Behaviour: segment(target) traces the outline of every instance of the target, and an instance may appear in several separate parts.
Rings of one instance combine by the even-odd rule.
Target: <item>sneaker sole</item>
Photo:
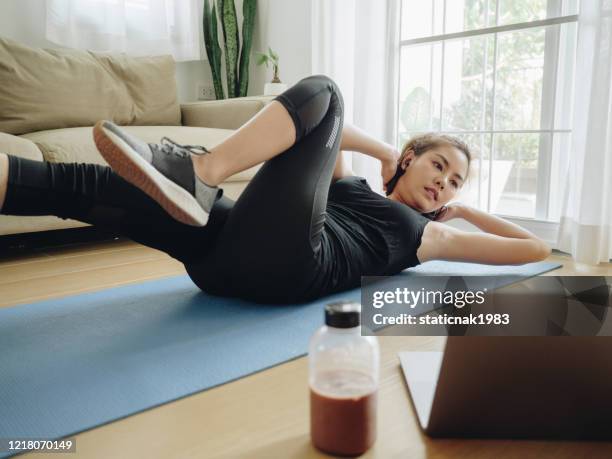
[[[153,199],[176,220],[191,226],[205,226],[208,220],[208,213],[200,206],[195,198],[186,190],[167,178],[156,169],[136,152],[124,141],[113,133],[106,130],[101,121],[94,126],[93,135],[95,143],[100,153],[115,172],[123,178],[140,189]]]

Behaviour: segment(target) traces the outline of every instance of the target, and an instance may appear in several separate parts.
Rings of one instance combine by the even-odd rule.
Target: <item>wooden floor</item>
[[[151,458],[186,457],[225,458],[326,457],[313,449],[308,440],[307,358],[300,358],[236,381],[77,435],[77,457],[146,457]],[[126,240],[116,240],[32,251],[10,256],[0,256],[0,307],[12,307],[26,303],[185,273],[183,266],[163,253]],[[612,443],[600,443],[528,441],[432,440],[422,435],[417,426],[397,360],[397,350],[432,350],[441,348],[440,338],[381,337],[381,380],[379,402],[379,435],[376,445],[363,457],[396,458],[454,457],[500,458],[528,457],[541,458],[612,457]],[[555,254],[549,260],[563,262],[564,267],[547,275],[612,275],[612,264],[591,267],[575,263],[565,256]]]

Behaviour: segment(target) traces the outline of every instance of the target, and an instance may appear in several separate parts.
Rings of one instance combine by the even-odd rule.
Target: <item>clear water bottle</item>
[[[328,304],[325,309],[325,324],[311,338],[309,348],[309,370],[311,437],[314,446],[325,452],[338,455],[358,455],[368,450],[375,442],[377,431],[377,398],[379,378],[380,353],[377,338],[373,336],[361,336],[360,323],[361,305],[350,301]]]

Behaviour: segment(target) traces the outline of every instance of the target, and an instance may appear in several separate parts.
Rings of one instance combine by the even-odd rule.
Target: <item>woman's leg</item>
[[[341,94],[334,82],[325,76],[314,76],[303,80],[278,97],[278,101],[290,115],[296,134],[296,143],[264,164],[238,199],[211,253],[212,261],[200,266],[186,266],[195,283],[218,293],[242,296],[263,301],[289,301],[293,298],[304,298],[316,272],[326,213],[327,199],[340,142],[343,117],[343,103]],[[251,136],[247,130],[243,135]]]
[[[322,97],[323,93],[329,95],[335,83],[325,76],[316,75],[303,79],[260,111],[249,121],[223,142],[210,150],[210,155],[192,156],[196,173],[208,185],[217,185],[230,176],[270,159],[284,152],[291,146],[317,127],[325,115],[329,98]]]
[[[280,96],[221,144],[209,150],[204,147],[183,146],[163,139],[160,144],[148,144],[130,134],[110,121],[99,121],[94,128],[94,138],[97,148],[115,172],[142,190],[158,203],[171,215],[178,220],[191,225],[202,226],[206,224],[211,206],[218,193],[217,185],[231,175],[279,155],[318,125],[324,113],[320,105],[325,87],[335,84],[321,75],[304,79],[289,90],[294,95],[288,105],[284,105]],[[317,86],[318,95],[302,89]],[[302,110],[308,111],[303,113],[297,113]]]
[[[226,218],[232,203],[224,197],[215,204],[218,211],[211,213],[210,225],[202,229],[182,224],[173,219],[154,201],[141,191],[118,176],[108,167],[91,164],[63,163],[49,163],[0,154],[0,190],[5,189],[4,199],[0,200],[0,213],[11,215],[54,215],[64,219],[75,219],[128,237],[140,243],[163,251],[185,263],[202,258],[213,244],[213,240]]]
[[[211,186],[216,186],[232,175],[266,161],[283,152],[296,142],[296,129],[290,115],[282,104],[277,101],[273,101],[221,143],[210,149],[210,154],[198,156],[192,155],[195,174],[205,183]]]

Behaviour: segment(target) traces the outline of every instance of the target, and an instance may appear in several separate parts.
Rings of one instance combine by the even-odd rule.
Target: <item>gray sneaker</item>
[[[149,144],[129,134],[110,121],[99,121],[95,126],[93,132],[95,143],[101,154],[115,172],[126,180],[139,188],[160,204],[169,214],[177,220],[192,226],[203,226],[207,223],[210,210],[221,190],[217,187],[208,186],[195,175],[191,154],[202,155],[210,152],[202,146],[180,145],[165,137],[161,139],[161,144]]]

